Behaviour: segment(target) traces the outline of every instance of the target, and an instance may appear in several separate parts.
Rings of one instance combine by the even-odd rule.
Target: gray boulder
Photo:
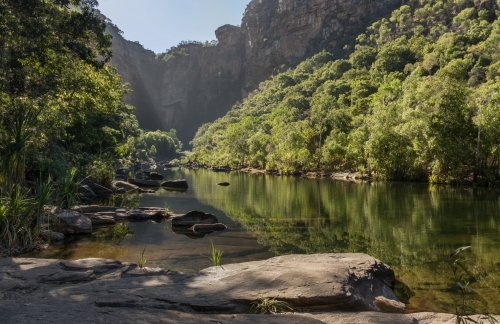
[[[113,194],[113,191],[110,189],[104,187],[94,182],[89,179],[85,179],[87,180],[82,181],[82,185],[86,185],[98,196],[107,196]]]
[[[114,217],[113,216],[97,214],[93,214],[95,215],[89,215],[93,226],[112,225],[116,224],[116,221]]]
[[[138,186],[135,185],[128,182],[122,181],[114,181],[112,184],[112,189],[115,191],[123,190],[125,192],[132,192],[138,189]]]
[[[191,227],[198,224],[215,224],[219,223],[218,219],[214,215],[198,211],[192,211],[184,215],[172,218],[172,227]]]
[[[238,300],[244,304],[245,299],[248,304],[255,300],[264,292],[266,296],[275,297],[280,300],[285,300],[293,307],[313,310],[317,309],[334,311],[338,310],[353,311],[382,311],[396,313],[404,313],[405,305],[398,301],[392,290],[395,279],[393,270],[373,257],[358,253],[339,254],[288,255],[271,258],[267,260],[226,265],[222,267],[212,267],[201,271],[189,284],[189,288],[194,292],[203,290],[203,294],[223,296],[229,300]],[[383,304],[383,309],[378,306]]]
[[[77,211],[73,210],[61,210],[56,213],[56,218],[60,221],[61,231],[64,234],[88,234],[92,233],[92,223],[89,217],[83,215]]]
[[[87,185],[80,185],[78,189],[79,192],[83,197],[91,200],[97,197],[97,196],[91,188]]]

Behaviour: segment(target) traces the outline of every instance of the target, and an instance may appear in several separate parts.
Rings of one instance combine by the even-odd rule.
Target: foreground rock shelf
[[[73,261],[15,258],[0,259],[0,323],[33,323],[42,320],[59,323],[119,322],[124,323],[170,322],[179,323],[325,323],[447,323],[453,323],[454,316],[446,314],[385,314],[377,311],[403,312],[405,306],[397,300],[390,287],[394,279],[394,273],[390,268],[370,256],[362,254],[319,254],[315,255],[292,255],[276,257],[267,260],[233,264],[207,268],[195,275],[188,275],[164,269],[138,268],[136,264],[102,259],[88,259]],[[247,315],[250,304],[262,295],[286,301],[301,313],[279,315]],[[344,310],[352,313],[337,313]]]

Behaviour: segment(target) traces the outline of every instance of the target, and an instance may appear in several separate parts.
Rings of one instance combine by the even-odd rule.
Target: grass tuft
[[[213,264],[213,266],[220,266],[223,252],[220,249],[216,248],[212,240],[211,241],[211,256],[210,258]]]
[[[141,269],[145,266],[147,262],[147,258],[144,257],[144,252],[145,254],[146,245],[143,249],[140,257],[138,263],[139,268]]]
[[[252,306],[249,312],[253,314],[275,314],[294,310],[287,302],[278,300],[277,301],[276,297],[272,298],[261,295],[256,302],[251,303]]]

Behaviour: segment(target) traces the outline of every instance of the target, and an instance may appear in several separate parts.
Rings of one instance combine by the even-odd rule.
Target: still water
[[[265,259],[276,255],[295,253],[363,252],[371,255],[388,264],[394,269],[399,280],[410,287],[414,295],[409,301],[407,312],[424,311],[453,312],[453,303],[449,288],[452,282],[452,270],[449,256],[457,247],[472,245],[464,254],[471,269],[485,274],[484,278],[472,286],[479,293],[473,297],[477,311],[500,314],[500,194],[496,189],[457,187],[443,187],[411,183],[355,183],[324,179],[320,180],[245,174],[237,172],[220,173],[204,170],[173,169],[161,171],[168,179],[186,179],[190,187],[186,192],[160,190],[153,194],[145,194],[114,199],[116,205],[167,207],[175,214],[198,210],[213,214],[229,228],[222,232],[215,232],[200,239],[194,239],[173,232],[168,221],[160,223],[146,222],[127,224],[134,234],[118,242],[86,237],[52,246],[37,256],[71,259],[98,257],[137,262],[142,250],[146,246],[147,266],[158,266],[188,272],[195,272],[211,265],[210,256],[211,241],[223,251],[222,264]],[[215,184],[228,181],[231,186],[221,187]]]

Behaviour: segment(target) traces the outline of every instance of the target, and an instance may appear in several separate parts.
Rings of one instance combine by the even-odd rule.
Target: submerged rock
[[[221,223],[218,223],[214,224],[196,224],[194,225],[190,228],[193,232],[198,233],[205,232],[222,231],[228,228],[227,227],[227,226]]]
[[[198,224],[215,224],[219,223],[218,219],[214,215],[198,211],[192,211],[182,216],[177,216],[172,219],[172,227],[191,227]]]
[[[231,184],[228,182],[221,182],[216,185],[223,186],[228,186]]]
[[[141,220],[150,219],[159,219],[168,218],[169,214],[165,209],[153,207],[141,207],[143,208],[138,208],[130,210],[127,214],[129,219]]]

